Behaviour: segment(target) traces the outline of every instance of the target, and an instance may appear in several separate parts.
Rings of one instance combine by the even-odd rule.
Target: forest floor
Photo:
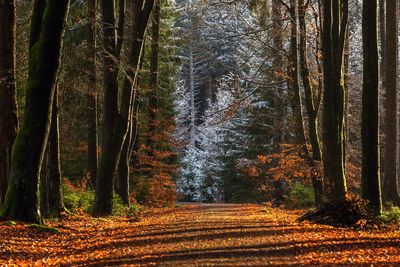
[[[261,266],[311,265],[400,266],[400,232],[393,230],[356,230],[309,224],[305,222],[299,223],[295,220],[303,211],[292,211],[256,205],[200,204],[183,204],[176,208],[166,209],[156,209],[147,211],[139,222],[132,221],[128,218],[116,217],[97,219],[84,215],[74,215],[64,220],[48,222],[49,226],[57,228],[58,232],[51,231],[21,224],[0,223],[0,266],[30,265],[39,266],[55,265],[60,266],[108,266],[112,265],[137,266]]]

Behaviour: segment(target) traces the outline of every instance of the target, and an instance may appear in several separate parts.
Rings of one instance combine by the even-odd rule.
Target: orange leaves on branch
[[[146,205],[152,207],[169,207],[175,205],[176,195],[176,186],[170,175],[163,173],[158,173],[160,174],[153,175],[150,179],[148,183],[149,188],[148,193],[146,197]]]
[[[287,144],[281,144],[279,152],[266,155],[258,155],[256,160],[239,160],[236,166],[238,171],[252,178],[269,179],[274,181],[283,180],[288,182],[291,181],[297,181],[306,184],[310,184],[313,178],[321,178],[323,171],[322,162],[313,161],[305,153],[303,145]],[[351,163],[346,163],[346,174],[348,186],[351,191],[355,191],[359,189],[360,168],[356,165]]]

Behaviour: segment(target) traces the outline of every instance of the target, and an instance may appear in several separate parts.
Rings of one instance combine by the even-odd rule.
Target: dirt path
[[[397,266],[400,262],[400,233],[380,231],[367,232],[313,225],[305,223],[298,224],[295,220],[299,212],[278,210],[255,205],[190,205],[186,204],[174,209],[156,210],[139,222],[130,222],[125,218],[93,219],[84,217],[62,223],[67,225],[61,228],[61,222],[51,223],[59,227],[60,233],[50,233],[24,226],[0,226],[0,263],[35,263],[38,265],[91,266],[108,266],[112,265],[137,266],[251,266],[294,265],[333,265],[372,266]]]

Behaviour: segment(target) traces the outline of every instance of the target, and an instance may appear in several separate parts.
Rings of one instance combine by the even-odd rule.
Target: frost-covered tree
[[[246,1],[236,1],[229,4],[213,1],[194,1],[185,6],[185,11],[181,22],[182,28],[190,31],[182,54],[183,66],[180,75],[180,84],[176,91],[177,130],[176,137],[184,144],[180,154],[182,165],[177,180],[178,187],[185,200],[208,201],[253,201],[256,196],[248,192],[254,192],[255,185],[249,178],[237,171],[237,165],[242,161],[256,159],[258,155],[272,151],[273,123],[275,117],[276,90],[280,90],[280,98],[285,99],[288,95],[284,84],[275,82],[272,65],[274,56],[273,41],[268,33],[273,21],[258,18],[258,12],[253,12]],[[281,108],[287,109],[287,104]]]

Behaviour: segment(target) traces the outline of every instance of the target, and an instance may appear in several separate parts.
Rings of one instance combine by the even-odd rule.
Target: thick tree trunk
[[[148,118],[148,134],[147,145],[150,151],[149,155],[153,155],[155,139],[157,127],[158,98],[157,96],[158,92],[159,53],[160,49],[160,16],[161,6],[160,0],[156,0],[155,3],[152,16],[152,38],[150,66],[150,86],[151,90],[149,92]]]
[[[122,46],[121,32],[123,32],[124,16],[125,5],[125,1],[120,1],[119,10],[120,15],[118,25],[116,25],[115,10],[115,0],[104,0],[102,3],[102,15],[103,47],[105,51],[103,57],[104,96],[105,100],[104,105],[104,140],[101,159],[96,179],[95,190],[95,215],[99,216],[112,214],[112,204],[114,185],[114,177],[121,149],[114,145],[115,141],[120,139],[115,134],[116,129],[122,127],[121,119],[118,110],[118,99],[119,95],[118,84],[118,77],[120,53]]]
[[[323,155],[324,175],[324,189],[325,197],[327,202],[339,202],[343,200],[347,191],[345,173],[344,114],[345,89],[343,83],[343,62],[345,38],[348,21],[348,0],[323,0],[323,24],[322,41],[324,78],[323,115],[323,147],[324,151]]]
[[[115,113],[114,125],[111,130],[108,140],[104,143],[103,154],[100,164],[99,172],[96,183],[95,202],[95,210],[94,212],[96,216],[104,216],[112,214],[113,205],[114,175],[116,171],[123,146],[128,130],[131,115],[130,113],[132,108],[134,92],[134,86],[138,76],[138,69],[140,61],[145,32],[152,8],[155,0],[149,0],[147,1],[140,1],[134,5],[136,9],[134,26],[132,39],[133,43],[131,49],[131,53],[129,61],[129,68],[127,71],[128,78],[125,79],[121,96],[121,110]]]
[[[379,65],[377,31],[377,0],[363,1],[363,62],[363,86],[362,109],[362,128],[361,132],[362,144],[362,177],[361,182],[363,198],[367,200],[369,205],[376,214],[380,214],[382,209],[380,183],[380,167],[379,144]]]
[[[384,106],[385,114],[385,126],[384,130],[385,134],[384,155],[385,157],[383,187],[382,186],[383,195],[382,195],[385,202],[391,202],[400,206],[400,200],[398,186],[398,168],[397,163],[398,155],[397,132],[398,128],[397,101],[398,56],[398,16],[397,11],[398,1],[394,0],[387,0],[386,21],[386,36],[381,37],[385,42],[386,46],[385,53],[385,58],[382,64],[386,71],[385,78],[383,81],[384,88],[386,93],[385,96]]]
[[[43,216],[49,218],[60,217],[62,211],[66,208],[64,208],[62,192],[62,178],[60,162],[59,130],[59,112],[58,89],[56,86],[55,90],[52,111],[51,123],[49,137],[45,157],[42,166],[40,186],[40,207]]]
[[[94,188],[97,174],[98,162],[98,138],[97,115],[97,90],[96,75],[97,77],[96,64],[97,60],[96,55],[96,12],[97,0],[88,0],[88,12],[89,28],[88,30],[89,34],[88,38],[89,54],[89,71],[88,69],[89,89],[87,95],[87,106],[88,146],[88,170],[90,178],[91,183]]]
[[[290,54],[288,68],[289,83],[289,87],[293,94],[292,101],[293,119],[294,123],[295,141],[296,144],[300,144],[306,146],[306,141],[304,129],[303,119],[302,104],[298,76],[299,72],[298,59],[298,37],[296,9],[297,4],[297,0],[291,0],[290,5],[291,32],[290,39]],[[309,152],[305,146],[307,152]]]
[[[7,189],[7,181],[10,174],[12,146],[16,136],[18,127],[16,92],[15,62],[16,42],[15,44],[16,33],[15,0],[0,1],[0,87],[0,205],[4,202]]]
[[[11,170],[5,204],[2,208],[1,215],[9,219],[42,223],[38,198],[38,187],[40,171],[49,134],[50,120],[56,77],[60,62],[60,57],[65,20],[69,4],[69,0],[47,0],[45,9],[36,9],[40,1],[35,1],[35,5],[31,27],[29,74],[27,85],[25,111],[23,121],[13,147]],[[41,14],[45,14],[44,20]]]

